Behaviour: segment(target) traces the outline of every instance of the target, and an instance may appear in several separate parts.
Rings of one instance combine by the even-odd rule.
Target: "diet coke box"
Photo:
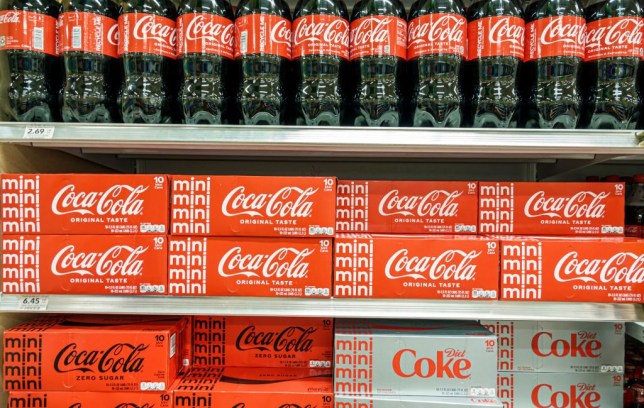
[[[644,239],[625,238],[504,237],[501,243],[501,299],[506,300],[531,300],[622,303],[642,303],[644,294]]]
[[[498,390],[499,396],[505,408],[524,408],[528,407],[543,408],[621,408],[623,404],[623,378],[621,374],[559,373],[524,373],[504,372],[498,374]]]
[[[8,408],[43,407],[76,408],[95,408],[99,407],[112,408],[172,408],[172,400],[170,391],[162,392],[76,392],[54,391],[9,392],[8,403]]]
[[[227,408],[265,408],[306,407],[333,408],[333,389],[331,369],[254,368],[244,367],[231,367],[219,368],[211,367],[209,368],[195,369],[175,382],[172,392],[173,396],[174,408],[216,407]]]
[[[594,373],[624,373],[625,327],[624,322],[556,322],[534,321],[481,321],[481,324],[497,336],[498,342],[498,371]]]
[[[466,397],[494,397],[496,392],[495,380],[497,361],[496,336],[475,322],[407,321],[385,320],[338,320],[336,321],[335,344],[335,393],[345,395],[407,395]]]
[[[422,181],[348,181],[338,181],[336,219],[336,232],[356,232],[410,234],[476,234],[478,221],[478,182]]]
[[[332,276],[331,266],[332,260],[332,239],[290,238],[277,239],[265,238],[240,238],[170,237],[169,248],[169,274],[168,278],[169,294],[177,296],[229,296],[310,297],[330,297]]]
[[[335,408],[460,408],[504,408],[499,399],[489,397],[437,397],[415,396],[372,396],[368,397],[360,396],[335,395]]]
[[[76,235],[5,235],[2,240],[2,292],[7,293],[40,294],[95,294],[122,295],[165,294],[167,285],[167,236],[129,235],[90,236]]]
[[[408,298],[431,299],[498,299],[498,287],[499,241],[493,238],[469,236],[448,236],[339,234],[335,240],[334,277],[334,296],[340,298]]]
[[[193,356],[194,366],[201,367],[223,366],[254,367],[311,368],[325,367],[330,369],[333,357],[333,320],[320,318],[302,318],[222,316],[194,316],[193,321]]]
[[[624,183],[510,182],[481,182],[479,197],[479,234],[494,233],[517,235],[571,235],[620,236],[624,234],[624,212],[625,208]]]
[[[168,180],[166,176],[156,175],[61,174],[3,174],[0,178],[2,209],[2,230],[4,234],[57,234],[61,235],[74,234],[166,234],[168,230],[169,194]]]
[[[246,176],[172,176],[171,221],[173,235],[228,236],[305,237],[334,236],[335,222],[336,178],[315,177],[268,177]]]
[[[121,392],[140,391],[166,391],[177,376],[180,365],[181,344],[186,322],[183,318],[150,321],[145,319],[129,318],[118,320],[108,318],[104,321],[100,317],[68,316],[36,319],[4,332],[4,390],[9,391],[117,391]]]

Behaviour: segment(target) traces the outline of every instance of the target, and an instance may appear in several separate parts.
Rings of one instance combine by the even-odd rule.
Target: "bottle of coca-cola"
[[[407,51],[407,25],[406,12],[401,0],[362,0],[353,7],[350,30],[350,40],[351,80],[355,85],[352,100],[348,103],[351,112],[348,116],[353,117],[353,123],[358,126],[399,126],[405,102],[404,97],[405,63]]]
[[[587,92],[585,98],[584,125],[596,129],[634,129],[638,121],[642,98],[637,84],[640,64],[640,60],[644,57],[644,16],[639,2],[630,0],[604,0],[590,5],[586,10],[587,28],[584,73]]]
[[[4,120],[45,122],[57,120],[59,116],[61,79],[62,70],[57,41],[57,20],[61,7],[55,0],[10,0],[2,3],[2,11],[0,11],[0,61],[3,67],[0,82],[2,89],[0,96],[0,114]],[[6,73],[7,77],[1,78]]]
[[[527,85],[524,98],[526,103],[525,127],[552,128],[576,128],[581,112],[581,96],[579,87],[580,69],[585,53],[585,21],[582,8],[578,0],[538,0],[527,7],[526,13],[525,84]]]
[[[408,65],[411,84],[411,108],[414,126],[449,127],[459,127],[462,119],[461,106],[464,100],[461,84],[462,71],[466,54],[467,21],[462,2],[458,0],[417,0],[412,6],[410,11],[408,33]]]
[[[61,51],[64,61],[65,84],[63,94],[62,118],[66,122],[112,122],[119,117],[116,105],[116,99],[121,77],[119,63],[117,58],[118,46],[118,5],[111,0],[97,0],[90,2],[79,0],[62,0],[63,12],[59,19],[59,38]]]
[[[231,98],[235,90],[233,65],[234,45],[234,16],[232,7],[227,0],[185,0],[179,5],[177,23],[177,55],[182,77],[180,82],[179,97],[183,122],[190,124],[222,124],[223,111],[233,104]]]
[[[297,112],[296,125],[340,125],[349,55],[349,31],[348,12],[343,0],[299,0],[294,14],[293,31],[293,65],[296,84],[295,105]]]
[[[171,0],[124,0],[121,4],[119,22],[119,53],[121,57],[124,74],[124,79],[118,102],[124,123],[169,123],[178,112],[176,105],[177,80],[176,57],[176,31],[175,27],[176,9]]]
[[[468,107],[467,112],[468,116],[467,123],[475,127],[493,127],[497,128],[516,127],[518,120],[520,100],[519,85],[520,78],[519,73],[524,54],[524,37],[525,27],[521,5],[515,0],[481,0],[474,3],[468,10],[468,60],[466,78],[469,86],[467,90]]]
[[[625,220],[625,236],[644,238],[644,174],[639,175],[635,175],[633,179],[633,185],[628,196],[626,197]]]
[[[236,14],[235,26],[236,30],[235,56],[238,67],[238,76],[239,84],[237,98],[242,124],[257,125],[275,125],[287,123],[290,103],[290,90],[286,87],[291,86],[290,75],[291,45],[291,13],[285,0],[240,0]]]

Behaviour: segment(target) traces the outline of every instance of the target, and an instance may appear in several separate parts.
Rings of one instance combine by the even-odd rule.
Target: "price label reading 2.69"
[[[23,296],[19,298],[18,310],[42,311],[47,310],[48,301],[48,297],[44,296]]]
[[[49,139],[53,138],[54,133],[55,129],[53,126],[26,126],[23,137],[25,139]]]

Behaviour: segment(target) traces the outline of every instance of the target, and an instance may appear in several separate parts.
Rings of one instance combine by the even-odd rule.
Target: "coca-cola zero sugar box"
[[[609,235],[618,236],[624,234],[624,210],[625,206],[624,183],[581,183],[559,182],[481,182],[479,197],[479,233],[559,235]]]
[[[497,336],[498,342],[498,371],[550,372],[611,373],[624,373],[625,322],[561,322],[539,321],[481,321],[481,324]]]
[[[332,240],[328,238],[317,239],[309,238],[225,238],[203,237],[178,237],[172,236],[169,243],[168,288],[171,295],[191,296],[195,295],[214,296],[234,295],[239,296],[303,297],[330,297],[332,276]]]
[[[503,408],[503,406],[498,398],[488,397],[448,397],[426,396],[403,396],[399,395],[393,396],[357,396],[335,395],[335,408],[456,408],[460,407],[465,408]]]
[[[67,316],[39,318],[5,331],[3,335],[4,389],[10,391],[166,391],[178,374],[184,330],[186,322],[183,318],[170,318],[166,320],[128,319],[116,320],[112,318]]]
[[[172,388],[174,408],[216,407],[245,408],[269,408],[302,407],[333,408],[333,383],[330,369],[257,368],[241,367],[228,367],[222,368],[210,367],[193,370],[176,381]]]
[[[142,234],[164,234],[168,232],[169,191],[167,176],[157,175],[63,174],[4,174],[0,177],[2,209],[2,230],[4,234]]]
[[[195,367],[205,367],[233,365],[239,367],[267,367],[304,368],[331,367],[333,356],[333,320],[326,318],[298,318],[294,317],[197,316],[193,317],[193,361]]]
[[[173,235],[227,236],[260,236],[301,237],[334,236],[335,224],[336,178],[325,177],[269,177],[247,176],[172,176],[171,221]]]
[[[642,303],[644,298],[644,240],[634,238],[548,237],[503,237],[501,243],[501,300],[533,300],[589,302]]]
[[[505,408],[524,408],[528,407],[541,408],[623,408],[623,376],[618,374],[564,373],[535,373],[513,372],[500,372],[498,376],[498,394]]]
[[[337,192],[336,232],[367,232],[372,233],[473,234],[477,232],[478,182],[426,181],[373,181],[339,180]]]
[[[122,295],[165,294],[167,286],[167,237],[158,235],[5,235],[2,239],[2,292],[7,293],[56,294],[103,294]]]
[[[344,233],[337,236],[335,240],[334,273],[334,296],[340,298],[410,298],[433,299],[498,299],[498,289],[499,243],[497,239],[473,236],[406,235],[352,234]]]
[[[172,396],[170,391],[160,392],[149,391],[143,392],[120,392],[116,391],[98,392],[76,392],[54,391],[22,391],[18,392],[10,392],[8,399],[8,408],[44,407],[65,408],[166,408],[172,408]]]
[[[335,335],[335,364],[334,385],[336,394],[369,396],[374,395],[401,395],[494,397],[496,389],[495,379],[497,362],[496,336],[475,322],[407,321],[385,320],[351,320],[337,319]]]

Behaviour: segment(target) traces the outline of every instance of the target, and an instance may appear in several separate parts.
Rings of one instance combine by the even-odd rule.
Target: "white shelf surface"
[[[442,301],[393,299],[389,300],[373,299],[319,299],[224,297],[117,296],[81,295],[49,295],[46,310],[31,310],[41,313],[161,314],[232,315],[314,317],[429,319],[446,319],[465,320],[469,319],[591,321],[619,321],[644,322],[644,306],[632,304],[573,303],[541,302],[465,301]],[[26,312],[19,307],[25,296],[4,294],[0,299],[0,312]]]

